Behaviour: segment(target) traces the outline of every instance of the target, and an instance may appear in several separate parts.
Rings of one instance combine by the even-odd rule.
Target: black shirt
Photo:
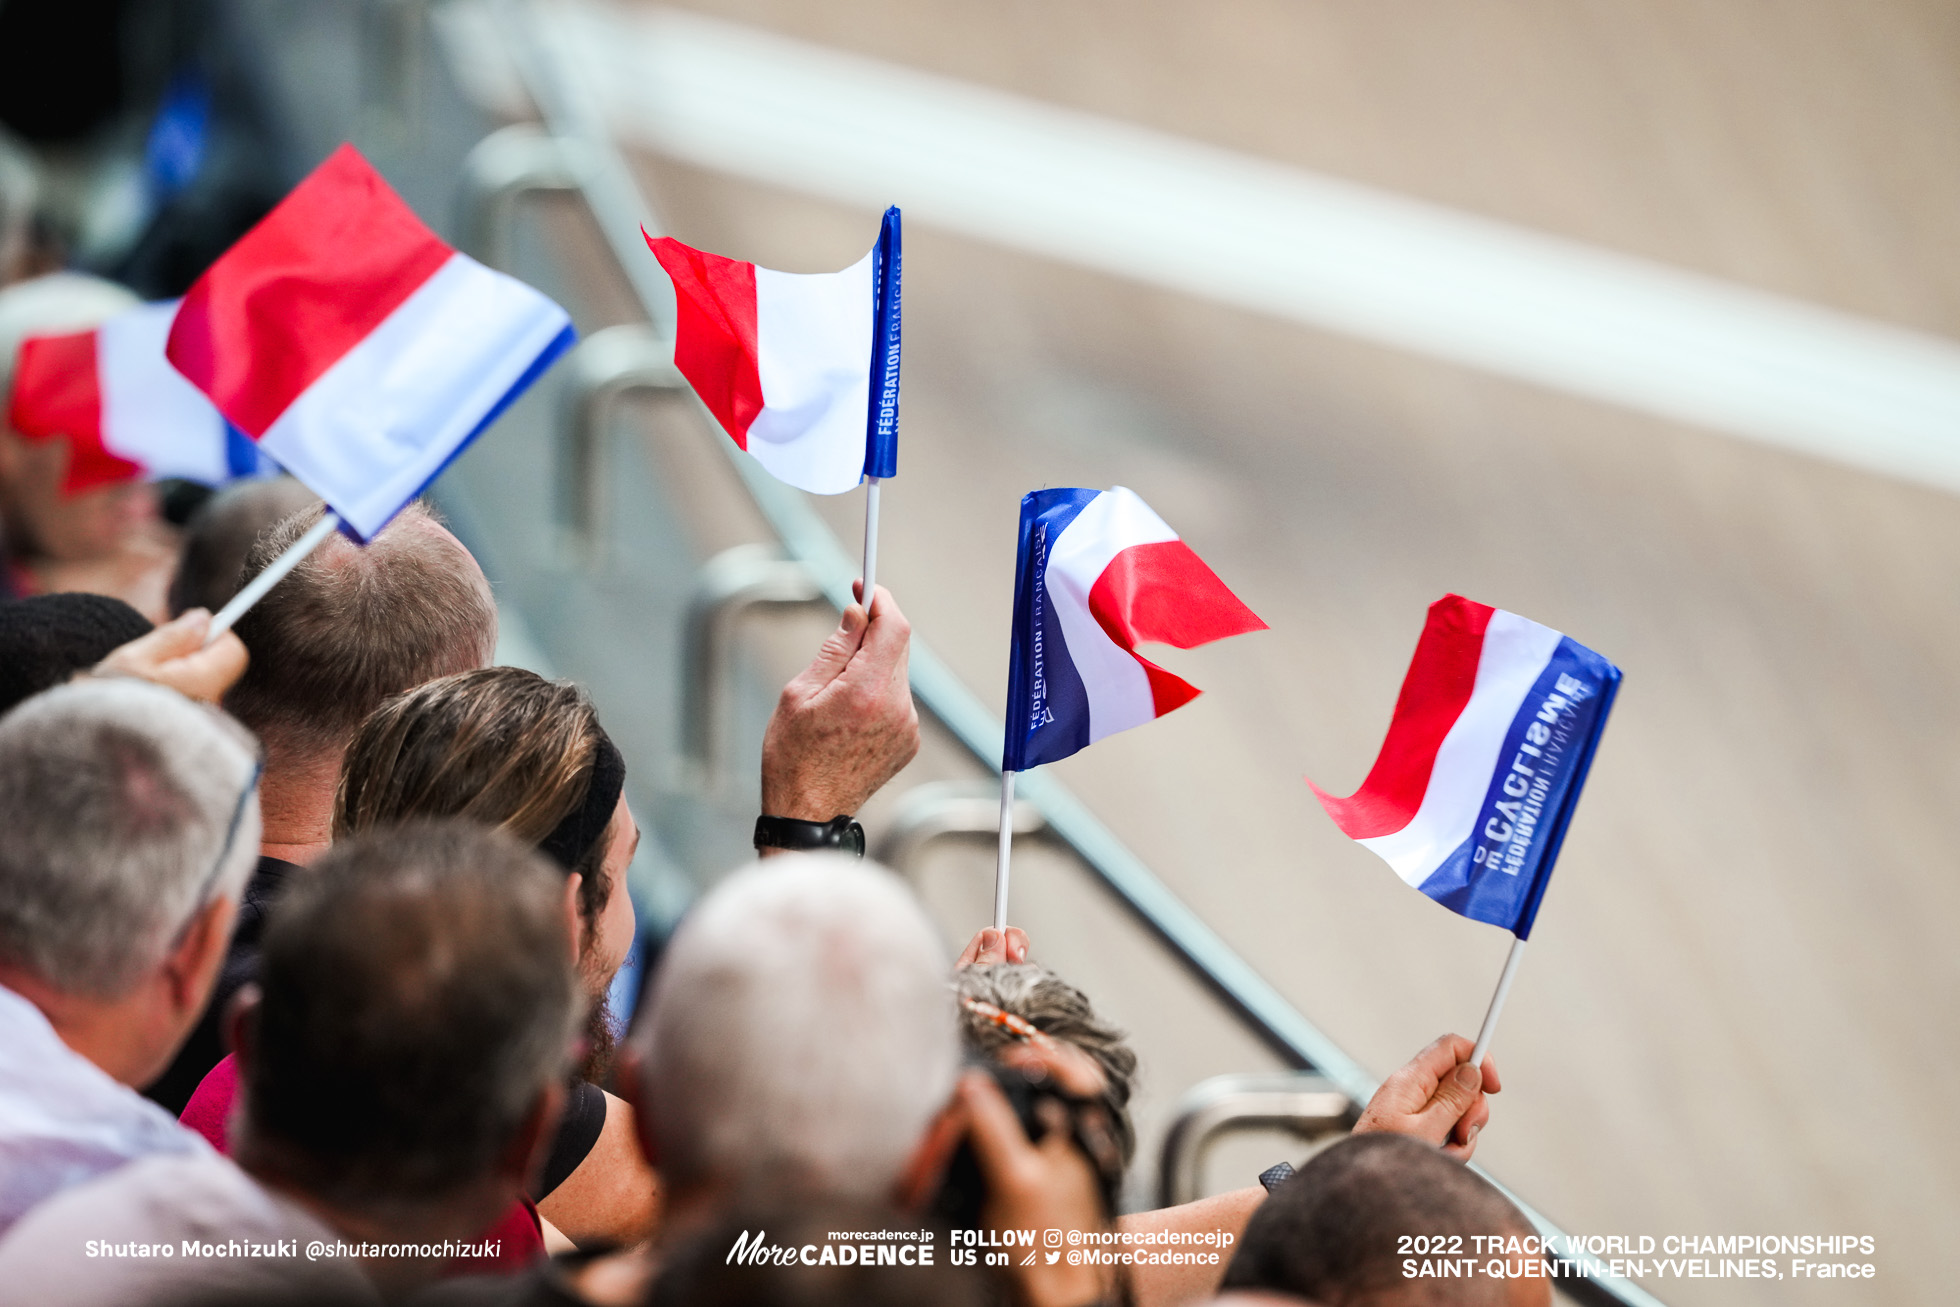
[[[541,1201],[563,1183],[593,1149],[602,1133],[608,1109],[606,1095],[600,1088],[584,1080],[573,1079],[550,1151],[531,1195],[533,1201]]]
[[[177,1056],[163,1074],[142,1092],[174,1115],[180,1115],[199,1083],[227,1053],[223,1021],[232,998],[243,985],[257,978],[262,936],[271,906],[290,874],[302,870],[298,865],[262,855],[244,891],[229,948],[207,1006]]]

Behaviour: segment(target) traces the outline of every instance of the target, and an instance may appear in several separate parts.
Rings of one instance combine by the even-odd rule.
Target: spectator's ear
[[[657,1171],[661,1163],[652,1129],[651,1114],[646,1108],[644,1094],[645,1085],[639,1053],[630,1045],[620,1048],[613,1070],[613,1086],[616,1093],[631,1109],[637,1141],[648,1164]]]
[[[892,1200],[901,1212],[922,1211],[938,1191],[953,1154],[966,1134],[966,1118],[956,1097],[939,1112],[925,1130],[894,1185]]]
[[[248,982],[234,995],[223,1018],[223,1029],[228,1050],[234,1055],[240,1080],[245,1080],[256,1055],[254,1036],[257,1014],[261,1001],[261,992],[256,983]]]
[[[221,894],[195,913],[165,960],[162,972],[171,1006],[179,1011],[200,1012],[208,1000],[229,944],[238,903]]]
[[[576,965],[580,960],[585,937],[584,921],[580,908],[579,896],[583,880],[582,873],[573,872],[567,875],[565,885],[565,910],[572,960]]]

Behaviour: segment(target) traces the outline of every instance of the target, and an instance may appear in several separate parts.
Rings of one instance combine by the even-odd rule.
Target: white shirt
[[[0,1280],[9,1301],[80,1307],[120,1307],[124,1304],[226,1293],[317,1292],[324,1300],[379,1302],[378,1295],[355,1261],[331,1254],[337,1238],[332,1229],[294,1202],[263,1187],[233,1163],[208,1148],[199,1153],[140,1160],[43,1202],[0,1240]]]
[[[141,1158],[157,1155],[214,1155],[203,1139],[177,1123],[167,1112],[120,1083],[67,1046],[34,1003],[0,985],[0,1235],[10,1229],[28,1209],[55,1194]]]

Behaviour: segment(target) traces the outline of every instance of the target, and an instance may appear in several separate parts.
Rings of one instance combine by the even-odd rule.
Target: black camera
[[[1107,1109],[1100,1099],[1070,1094],[1045,1075],[1032,1078],[1020,1068],[977,1059],[968,1066],[988,1072],[1007,1099],[1029,1141],[1038,1145],[1050,1132],[1050,1115],[1039,1108],[1043,1100],[1058,1104],[1069,1119],[1071,1141],[1095,1172],[1105,1217],[1113,1213],[1122,1176],[1122,1161],[1108,1124]],[[950,1162],[942,1185],[931,1206],[931,1215],[950,1229],[979,1229],[988,1194],[985,1179],[969,1139],[961,1141]]]

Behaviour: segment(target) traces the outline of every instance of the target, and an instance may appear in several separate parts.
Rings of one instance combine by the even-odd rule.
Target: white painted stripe
[[[624,137],[692,163],[869,207],[901,202],[909,217],[997,243],[1536,383],[1950,489],[1960,489],[1960,344],[1197,143],[691,14],[567,2],[542,9]],[[501,39],[490,11],[457,8],[443,31],[484,93],[528,109],[508,74],[491,71]]]
[[[758,362],[765,407],[749,426],[747,450],[778,479],[818,494],[839,494],[859,485],[865,460],[873,313],[871,253],[841,273],[793,274],[755,268]]]
[[[230,478],[223,420],[212,403],[169,363],[163,350],[178,301],[146,304],[104,321],[97,331],[97,357],[103,443],[110,451],[142,465],[150,478],[178,477],[215,486]]]
[[[1496,610],[1488,624],[1471,698],[1440,745],[1427,789],[1416,814],[1402,831],[1358,841],[1384,858],[1407,884],[1418,886],[1469,837],[1495,771],[1504,739],[1534,682],[1542,674],[1562,639],[1561,633],[1503,610]]]
[[[458,253],[444,264],[395,311],[300,395],[261,438],[261,448],[321,497],[361,536],[372,536],[421,489],[570,323],[562,309],[532,288]]]
[[[1157,714],[1147,676],[1135,657],[1110,639],[1089,610],[1089,594],[1114,557],[1123,550],[1141,544],[1175,540],[1179,537],[1133,492],[1117,486],[1091,500],[1051,545],[1045,576],[1052,609],[1061,626],[1071,659],[1086,689],[1090,710],[1090,743],[1154,719]]]

